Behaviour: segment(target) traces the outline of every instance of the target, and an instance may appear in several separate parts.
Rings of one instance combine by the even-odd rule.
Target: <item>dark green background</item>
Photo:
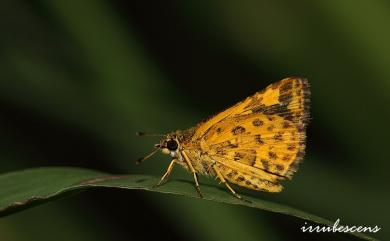
[[[389,168],[390,80],[390,4],[382,0],[364,1],[340,0],[300,1],[151,1],[111,1],[95,0],[73,1],[41,1],[1,0],[0,8],[0,172],[40,166],[79,166],[117,173],[141,173],[161,176],[169,162],[169,157],[157,155],[140,166],[134,166],[134,160],[148,152],[157,140],[150,138],[139,139],[133,134],[139,130],[161,133],[190,126],[276,81],[289,76],[302,76],[310,79],[312,94],[312,118],[308,131],[307,156],[299,171],[281,194],[255,193],[238,188],[242,192],[288,205],[333,220],[340,218],[343,225],[381,226],[382,230],[373,236],[381,238],[390,237],[388,172]],[[0,220],[0,241],[43,240],[148,240],[152,239],[187,240],[336,240],[350,240],[348,236],[329,234],[301,234],[300,227],[305,224],[295,219],[250,209],[159,194],[118,190],[97,190],[22,212]],[[192,178],[182,170],[177,169],[172,178]],[[205,177],[200,182],[209,182]]]

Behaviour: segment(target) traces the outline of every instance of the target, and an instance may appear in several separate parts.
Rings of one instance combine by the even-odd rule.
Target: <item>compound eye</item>
[[[178,147],[178,144],[176,140],[170,139],[172,140],[167,141],[167,148],[171,151],[176,151]]]

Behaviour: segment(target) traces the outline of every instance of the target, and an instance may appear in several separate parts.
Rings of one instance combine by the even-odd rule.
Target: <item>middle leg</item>
[[[196,171],[191,163],[190,159],[184,151],[182,151],[181,154],[183,158],[188,166],[189,169],[193,175],[195,184],[196,191],[197,191],[200,198],[203,198],[203,196],[201,192],[200,187],[198,180],[198,175]]]

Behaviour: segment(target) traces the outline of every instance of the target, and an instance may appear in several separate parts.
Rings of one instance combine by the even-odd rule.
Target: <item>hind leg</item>
[[[223,183],[233,196],[241,200],[241,201],[245,201],[249,202],[248,200],[244,200],[240,195],[236,193],[232,187],[228,184],[226,180],[221,173],[219,169],[216,165],[213,165],[212,167],[221,183]]]

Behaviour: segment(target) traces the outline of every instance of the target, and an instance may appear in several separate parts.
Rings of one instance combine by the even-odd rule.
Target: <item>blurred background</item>
[[[169,163],[168,156],[157,155],[138,167],[133,162],[151,149],[157,139],[136,137],[134,133],[139,130],[158,133],[187,128],[210,115],[222,110],[272,83],[289,76],[302,76],[310,79],[312,95],[312,118],[308,131],[307,156],[293,180],[285,184],[285,191],[279,194],[256,193],[236,188],[241,192],[294,207],[334,221],[340,217],[342,225],[380,226],[382,230],[373,236],[384,239],[390,237],[388,172],[390,165],[389,145],[390,101],[390,4],[384,0],[362,1],[345,0],[295,1],[280,0],[276,1],[123,1],[119,0],[49,1],[1,0],[0,9],[0,173],[39,166],[73,166],[91,168],[114,173],[140,173],[150,175],[162,175]],[[258,210],[148,192],[116,190],[91,190],[86,193],[14,214],[0,220],[0,241],[54,240],[217,240],[351,240],[350,236],[330,234],[307,234],[300,231],[303,221]],[[192,179],[178,167],[171,178]]]

